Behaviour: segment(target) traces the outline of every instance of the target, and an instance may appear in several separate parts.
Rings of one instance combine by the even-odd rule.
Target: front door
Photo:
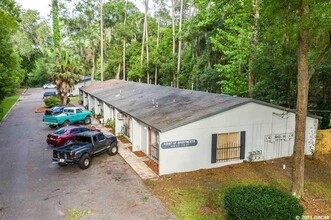
[[[147,136],[148,140],[148,153],[150,157],[151,155],[151,145],[152,147],[151,140],[151,129],[152,128],[148,127],[148,132]]]
[[[156,130],[152,130],[151,133],[151,158],[156,161],[158,162],[159,158],[159,134]]]

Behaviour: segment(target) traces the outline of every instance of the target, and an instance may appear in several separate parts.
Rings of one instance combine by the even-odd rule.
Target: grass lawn
[[[69,97],[70,99],[70,103],[75,103],[73,104],[78,103],[79,99],[79,95],[73,97]]]
[[[11,107],[12,107],[19,97],[19,95],[13,95],[15,96],[6,97],[0,104],[0,121],[1,121],[3,117],[4,117]]]
[[[272,161],[248,163],[245,163],[218,168],[184,173],[174,174],[162,176],[156,180],[147,180],[146,184],[150,189],[167,207],[172,212],[180,219],[225,219],[225,211],[223,207],[223,198],[225,190],[230,187],[240,184],[254,184],[271,185],[285,191],[290,191],[291,179],[291,168],[292,162],[290,158],[283,158]],[[305,215],[314,216],[331,216],[331,154],[327,155],[316,156],[314,159],[306,158],[305,163],[305,197],[300,201],[305,209]],[[283,169],[283,164],[286,164],[286,170]]]

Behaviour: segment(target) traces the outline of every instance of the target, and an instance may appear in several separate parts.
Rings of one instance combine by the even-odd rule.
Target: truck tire
[[[70,125],[70,121],[69,120],[66,120],[65,122],[64,120],[63,127],[69,126]]]
[[[118,152],[118,147],[116,143],[112,143],[108,149],[107,152],[110,156],[116,155]]]
[[[89,125],[87,124],[91,124],[91,117],[87,116],[84,120],[84,124]]]
[[[82,155],[78,163],[79,168],[82,169],[86,169],[90,166],[91,162],[91,160],[90,156],[86,153]]]

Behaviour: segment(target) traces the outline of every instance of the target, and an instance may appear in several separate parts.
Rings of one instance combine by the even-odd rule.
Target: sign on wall
[[[161,143],[161,148],[164,149],[178,148],[185,147],[196,146],[198,142],[196,139],[191,139],[189,140],[170,141]]]

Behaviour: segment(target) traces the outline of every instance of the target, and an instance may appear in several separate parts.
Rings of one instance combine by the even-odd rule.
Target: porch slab
[[[153,172],[151,168],[150,168],[144,163],[144,159],[141,157],[139,157],[132,152],[128,147],[132,145],[131,144],[123,143],[118,139],[118,141],[119,153],[122,157],[132,168],[140,177],[141,179],[145,180],[150,179],[154,179],[160,177],[155,173]],[[109,129],[100,124],[97,119],[92,118],[92,125],[96,127],[98,129],[105,134],[110,134],[114,135],[109,131]]]

